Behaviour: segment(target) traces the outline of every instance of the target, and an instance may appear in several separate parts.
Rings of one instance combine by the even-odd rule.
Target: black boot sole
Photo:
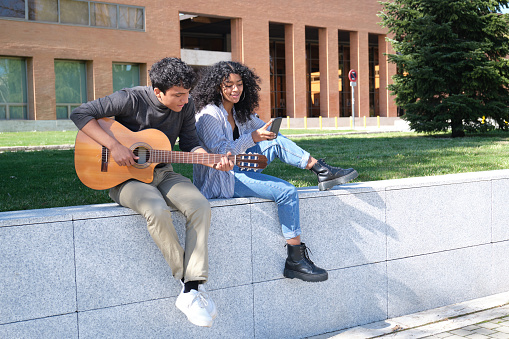
[[[328,190],[337,185],[343,184],[354,179],[358,177],[358,172],[354,170],[354,171],[344,176],[334,179],[318,183],[318,187],[320,191],[324,191]]]
[[[328,273],[326,272],[322,274],[306,274],[301,272],[290,270],[285,268],[283,273],[284,277],[291,279],[296,278],[304,281],[311,282],[317,282],[326,281],[328,278]]]

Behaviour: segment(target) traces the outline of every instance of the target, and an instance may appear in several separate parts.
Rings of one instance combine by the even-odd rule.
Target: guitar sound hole
[[[143,147],[136,147],[133,151],[134,154],[140,158],[137,161],[136,159],[137,164],[142,165],[147,163],[149,159],[150,155],[150,153],[148,149]]]

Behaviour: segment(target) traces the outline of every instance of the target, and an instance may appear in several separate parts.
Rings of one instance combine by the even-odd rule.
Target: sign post
[[[350,81],[350,85],[352,90],[352,125],[354,129],[355,127],[355,88],[357,80],[357,74],[356,70],[352,69],[351,69],[348,74],[348,77]]]

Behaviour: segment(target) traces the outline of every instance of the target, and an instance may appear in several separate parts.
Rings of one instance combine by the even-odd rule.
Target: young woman
[[[279,134],[268,131],[271,121],[265,123],[253,113],[258,106],[259,96],[259,77],[246,66],[236,62],[219,62],[205,70],[192,93],[196,108],[196,129],[202,145],[208,152],[237,154],[251,152],[265,155],[270,163],[276,157],[287,164],[316,172],[321,188],[326,189],[338,184],[344,183],[357,177],[357,172],[353,169],[342,169],[329,166],[322,160],[317,160],[293,142]],[[194,183],[206,198],[256,197],[274,200],[278,205],[278,215],[287,244],[288,254],[283,275],[288,278],[297,278],[307,281],[326,281],[329,275],[325,270],[316,266],[308,257],[306,245],[301,242],[301,232],[299,214],[299,201],[296,188],[291,184],[279,178],[252,171],[241,171],[236,165],[231,172],[214,171],[202,165],[194,165]]]

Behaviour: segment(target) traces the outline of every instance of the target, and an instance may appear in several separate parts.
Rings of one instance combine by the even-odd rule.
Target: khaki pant
[[[110,197],[116,202],[123,206],[130,208],[146,218],[148,230],[170,267],[175,278],[179,280],[184,278],[185,282],[190,281],[208,281],[208,237],[210,225],[211,213],[210,204],[189,179],[173,171],[172,165],[168,164],[163,167],[155,169],[153,182],[148,184],[135,180],[130,180],[110,190]],[[180,244],[172,221],[170,207],[176,208],[183,213],[187,220],[186,227],[185,251]]]

